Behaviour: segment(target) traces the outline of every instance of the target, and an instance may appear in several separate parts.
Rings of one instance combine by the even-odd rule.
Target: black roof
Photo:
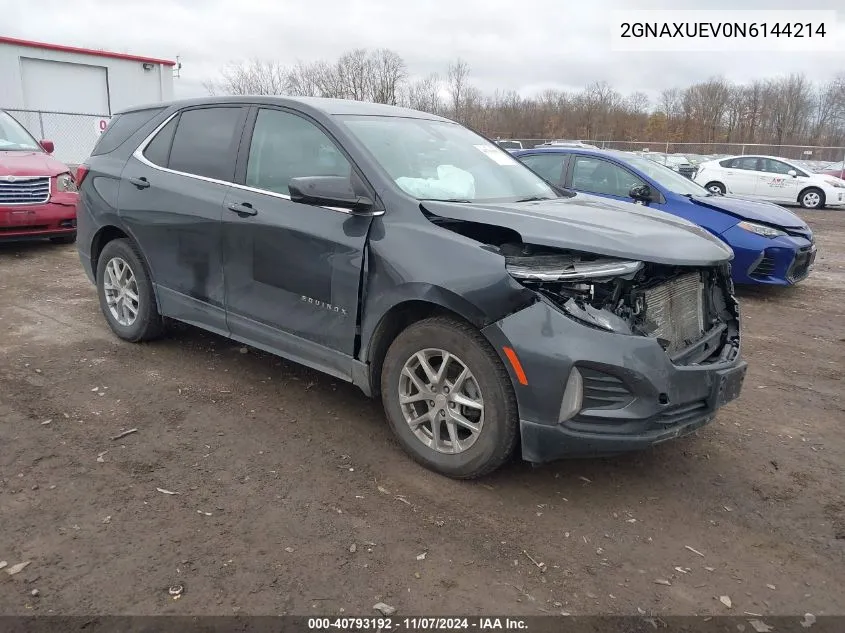
[[[303,110],[312,110],[328,115],[359,115],[412,118],[445,121],[449,120],[439,116],[407,108],[383,104],[343,99],[312,97],[297,97],[254,95],[237,95],[235,96],[213,96],[146,104],[124,109],[114,114],[118,114],[145,109],[167,107],[187,107],[191,106],[236,103],[259,104],[288,106]]]

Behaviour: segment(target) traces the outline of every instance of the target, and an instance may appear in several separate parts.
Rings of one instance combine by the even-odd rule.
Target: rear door
[[[129,159],[123,171],[119,197],[119,213],[128,229],[139,244],[149,264],[163,314],[222,333],[226,333],[223,274],[221,221],[224,202],[234,176],[237,152],[248,108],[236,105],[216,105],[186,109],[172,116]]]
[[[249,340],[302,363],[336,375],[349,378],[357,330],[357,310],[365,246],[372,216],[354,215],[344,210],[300,204],[290,200],[288,185],[291,178],[306,176],[341,176],[352,179],[353,186],[367,196],[373,196],[345,153],[319,124],[295,111],[261,106],[252,115],[238,164],[238,183],[226,196],[223,226],[225,286],[228,325],[233,336]]]
[[[758,168],[759,158],[752,156],[744,156],[735,158],[725,164],[721,165],[725,168],[725,175],[724,179],[729,193],[744,196],[754,196],[757,185],[757,180],[762,173]]]

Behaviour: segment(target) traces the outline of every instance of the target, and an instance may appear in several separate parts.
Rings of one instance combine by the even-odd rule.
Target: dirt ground
[[[15,576],[0,571],[0,614],[373,614],[372,605],[382,600],[406,614],[635,614],[640,611],[661,614],[845,614],[845,271],[845,212],[826,211],[804,214],[818,235],[820,255],[811,277],[793,289],[742,291],[745,356],[751,364],[743,395],[696,435],[643,453],[610,459],[561,462],[536,468],[517,461],[480,482],[455,482],[426,471],[407,458],[394,441],[379,406],[350,385],[192,328],[180,327],[155,344],[121,343],[108,329],[73,247],[38,244],[0,246],[0,561],[31,563]],[[178,601],[168,596],[168,586],[185,587]],[[118,440],[111,438],[131,428],[138,431]],[[729,595],[731,609],[718,599]]]

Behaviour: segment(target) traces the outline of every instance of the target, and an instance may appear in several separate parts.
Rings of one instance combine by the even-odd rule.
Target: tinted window
[[[729,166],[732,168],[745,170],[758,171],[758,159],[755,157],[740,157],[732,160]]]
[[[163,108],[155,108],[136,111],[115,115],[111,120],[92,151],[92,155],[100,155],[109,153],[115,150],[144,125],[165,109]]]
[[[759,170],[764,172],[787,175],[789,171],[793,169],[792,167],[780,161],[765,158],[760,160],[761,164]]]
[[[580,156],[575,158],[575,163],[573,171],[572,187],[579,190],[593,193],[627,197],[632,187],[645,184],[642,180],[630,172],[610,162],[597,158]]]
[[[336,176],[351,177],[351,165],[326,134],[313,124],[300,116],[277,110],[261,109],[258,113],[252,138],[248,160],[245,184],[251,187],[289,195],[288,183],[292,178],[310,176]]]
[[[236,133],[240,133],[241,129],[239,125],[241,109],[237,107],[216,107],[183,111],[180,116],[170,154],[169,167],[174,170],[216,179],[230,181],[233,176],[234,168],[233,145]]]
[[[153,163],[163,167],[167,167],[170,152],[178,117],[174,117],[161,129],[147,146],[143,153],[146,158]]]
[[[521,157],[521,160],[540,176],[547,181],[557,184],[561,182],[563,168],[566,158],[566,154],[537,154]]]

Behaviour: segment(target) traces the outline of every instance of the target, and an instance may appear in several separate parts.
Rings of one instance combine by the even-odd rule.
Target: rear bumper
[[[507,345],[516,351],[528,384],[521,384],[504,355],[503,361],[511,374],[519,408],[523,459],[538,463],[567,457],[604,455],[637,450],[690,433],[713,419],[718,408],[739,394],[747,367],[738,350],[731,360],[698,365],[675,365],[654,338],[610,333],[585,326],[544,302],[539,302],[484,329],[484,333],[498,351]],[[574,367],[583,379],[581,408],[575,415],[561,421],[561,411],[567,390],[567,381]]]
[[[66,194],[67,198],[60,201],[54,199],[64,197],[57,194],[47,203],[38,205],[16,206],[0,206],[0,241],[13,241],[63,236],[75,233],[76,229],[77,198],[76,194]]]

